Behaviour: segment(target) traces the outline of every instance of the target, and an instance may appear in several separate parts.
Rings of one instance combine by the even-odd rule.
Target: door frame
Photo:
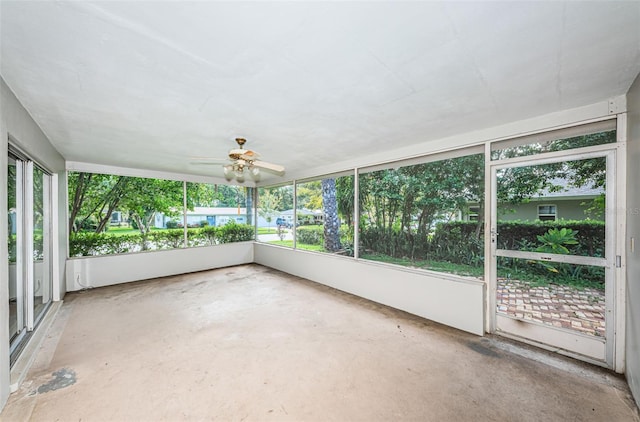
[[[626,199],[626,113],[608,118],[617,118],[616,127],[617,142],[589,147],[491,161],[492,142],[485,143],[485,201],[488,205],[485,210],[485,279],[487,283],[486,312],[486,332],[493,333],[515,338],[520,341],[613,369],[617,372],[624,372],[625,285],[624,256],[626,213],[625,209]],[[495,231],[497,224],[496,171],[501,168],[530,166],[573,159],[585,159],[605,156],[607,160],[606,184],[607,188],[606,205],[605,258],[595,258],[604,264],[606,281],[605,289],[606,303],[606,340],[603,360],[589,358],[579,353],[548,345],[534,339],[529,339],[503,332],[498,332],[496,300],[497,276]],[[589,265],[594,258],[560,256],[551,259],[557,262],[566,262]],[[522,253],[514,251],[506,254],[520,257]]]

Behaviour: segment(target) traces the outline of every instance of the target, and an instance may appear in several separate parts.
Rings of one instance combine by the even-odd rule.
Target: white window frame
[[[544,221],[556,221],[558,218],[558,206],[555,204],[540,204],[538,205],[537,206],[537,216],[538,220]],[[544,207],[554,207],[554,213],[542,213],[541,214],[540,209]],[[553,217],[553,220],[547,218],[543,219],[539,217]]]

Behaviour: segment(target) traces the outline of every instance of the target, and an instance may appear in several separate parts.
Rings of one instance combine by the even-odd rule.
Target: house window
[[[557,209],[555,205],[538,205],[538,219],[542,221],[555,221],[557,217]]]
[[[480,211],[480,207],[478,206],[470,206],[469,208],[468,217],[468,221],[478,221],[478,215]]]

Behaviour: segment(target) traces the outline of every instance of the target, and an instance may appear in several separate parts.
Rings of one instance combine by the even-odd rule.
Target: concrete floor
[[[639,421],[638,412],[623,379],[607,371],[493,337],[480,338],[257,265],[246,265],[68,294],[25,382],[11,398],[0,418],[9,421],[65,421],[298,420],[543,421]]]

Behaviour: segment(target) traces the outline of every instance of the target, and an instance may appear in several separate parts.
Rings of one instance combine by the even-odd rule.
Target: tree
[[[322,201],[324,216],[324,247],[327,252],[335,252],[341,249],[340,240],[340,236],[339,232],[340,228],[340,223],[338,215],[338,207],[336,195],[336,184],[335,179],[330,178],[321,180],[322,196]]]
[[[246,193],[244,187],[225,185],[218,185],[217,187],[220,197],[219,206],[224,207],[244,207],[246,204]]]
[[[348,227],[352,227],[354,219],[355,202],[354,201],[354,176],[344,176],[336,179],[336,196],[339,215],[343,217]]]
[[[484,189],[484,159],[482,154],[468,156],[379,171],[365,174],[360,179],[362,211],[366,216],[366,223],[388,232],[416,233],[426,237],[434,227],[436,221],[447,221],[466,207],[468,202],[482,202]]]
[[[130,185],[126,195],[121,198],[121,206],[128,211],[131,218],[143,236],[148,234],[154,222],[156,213],[162,213],[168,216],[174,216],[182,214],[183,208],[183,182],[159,179],[134,178],[130,178],[128,185]]]
[[[276,199],[276,210],[281,211],[288,210],[293,208],[293,185],[286,185],[271,190],[274,195]]]
[[[126,193],[128,183],[131,178],[123,176],[118,176],[80,172],[68,172],[68,189],[70,202],[69,223],[69,232],[76,232],[86,227],[92,219],[95,224],[92,229],[98,233],[105,229],[114,210],[116,210],[121,200]]]
[[[323,200],[323,195],[320,181],[312,181],[297,185],[297,209],[304,209],[317,210],[322,208]]]
[[[70,211],[69,228],[72,233],[87,228],[91,223],[91,230],[98,232],[104,231],[112,214],[116,209],[128,213],[130,218],[144,236],[149,232],[157,212],[172,216],[181,214],[183,209],[183,182],[158,179],[141,178],[77,172],[69,172],[69,185]],[[187,183],[187,208],[192,210],[195,202],[212,201],[212,191],[210,185],[195,183]]]
[[[258,212],[260,216],[266,220],[269,226],[273,218],[273,216],[277,202],[276,198],[272,191],[267,189],[261,189],[258,200],[259,202]]]
[[[219,189],[219,185],[213,184],[199,183],[187,182],[187,190],[189,194],[189,199],[194,207],[217,207],[223,198],[223,196]]]

